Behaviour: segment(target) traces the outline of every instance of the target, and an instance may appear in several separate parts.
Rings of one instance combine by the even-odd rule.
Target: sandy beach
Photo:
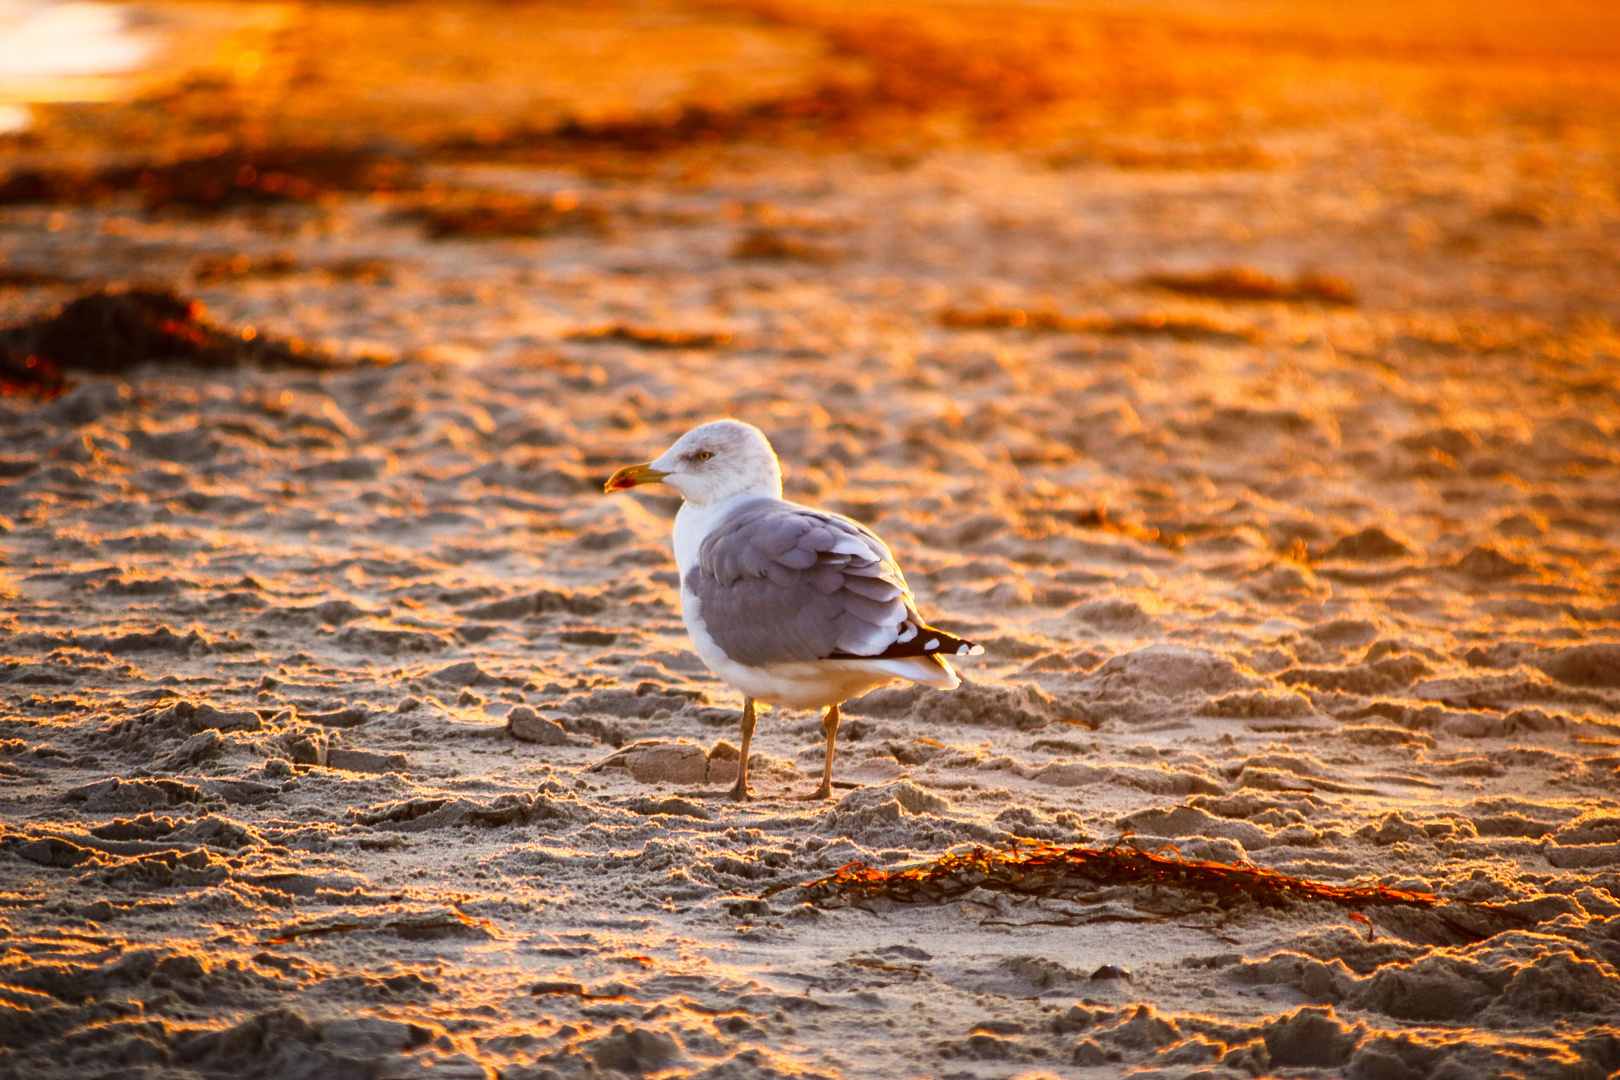
[[[1620,332],[1620,57],[1580,32],[1582,6],[1554,4],[1534,34],[1494,6],[1465,35],[1428,8],[1379,28],[1329,24],[1306,2],[1271,9],[898,5],[886,8],[514,7],[512,34],[556,61],[539,76],[485,57],[406,94],[408,59],[460,33],[447,14],[417,41],[355,61],[394,93],[344,89],[320,46],[399,34],[353,7],[152,7],[151,24],[201,42],[235,84],[148,79],[131,103],[37,106],[31,130],[0,137],[0,324],[30,326],[97,287],[174,289],[220,343],[201,367],[159,357],[35,386],[13,332],[14,392],[0,404],[0,1072],[17,1078],[952,1078],[1604,1078],[1620,1069]],[[773,439],[792,499],[855,516],[892,545],[927,617],[986,646],[953,692],[894,685],[847,704],[830,802],[798,802],[821,774],[820,718],[771,708],[754,736],[752,804],[715,797],[735,776],[740,696],[703,669],[682,628],[667,488],[604,496],[605,477],[719,415],[750,420]],[[805,889],[853,861],[890,871],[967,850],[1042,845],[1139,850],[1424,895],[1423,903],[1266,902],[1110,881],[1062,896],[969,886],[934,904]],[[894,72],[955,66],[986,20],[1009,28],[984,77],[1017,104],[1015,121],[964,79],[930,111]],[[333,114],[328,141],[292,152],[286,131]],[[872,33],[877,16],[911,19],[932,45]],[[1042,41],[1079,59],[1042,69],[1019,59]],[[474,123],[456,72],[492,88]],[[1155,68],[1166,41],[1198,59]]]

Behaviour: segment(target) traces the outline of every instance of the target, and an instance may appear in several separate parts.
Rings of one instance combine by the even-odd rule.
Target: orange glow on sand
[[[180,1077],[894,1076],[1184,1073],[1552,1077],[1615,1070],[1620,751],[1620,6],[1592,2],[1241,0],[823,0],[207,3],[0,5],[0,1075],[73,1080],[146,1069]],[[951,691],[898,682],[844,703],[829,800],[793,801],[824,768],[820,716],[762,708],[747,766],[756,802],[720,798],[740,774],[739,695],[694,653],[670,533],[681,500],[646,467],[683,431],[729,415],[769,434],[792,500],[854,518],[887,542],[927,618],[983,647]]]

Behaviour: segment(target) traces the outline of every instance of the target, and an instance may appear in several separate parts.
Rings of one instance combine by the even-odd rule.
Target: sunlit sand
[[[82,83],[0,87],[18,113],[0,153],[0,1075],[24,1077],[988,1077],[1600,1077],[1615,1071],[1620,1005],[1620,187],[1620,28],[1609,5],[1237,3],[416,4],[68,6],[108,49]],[[796,801],[826,774],[821,713],[772,708],[747,747],[754,802],[704,798],[737,782],[742,698],[691,650],[670,539],[680,499],[655,485],[604,495],[615,468],[654,459],[697,423],[726,415],[758,425],[782,461],[785,499],[846,515],[884,538],[930,624],[985,647],[953,690],[894,682],[842,704],[828,801]]]

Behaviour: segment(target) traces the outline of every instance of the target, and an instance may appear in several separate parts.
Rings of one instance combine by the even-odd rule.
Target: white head
[[[622,467],[607,482],[606,491],[626,490],[640,484],[660,482],[670,485],[693,505],[707,505],[745,494],[780,498],[783,490],[780,465],[765,435],[753,426],[737,420],[725,419],[706,423],[686,433],[658,458],[648,464]]]

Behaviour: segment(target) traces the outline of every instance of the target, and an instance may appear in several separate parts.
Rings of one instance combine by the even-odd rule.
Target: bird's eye
[[[709,460],[713,457],[713,453],[707,450],[697,451],[694,456],[697,461],[705,461]]]

